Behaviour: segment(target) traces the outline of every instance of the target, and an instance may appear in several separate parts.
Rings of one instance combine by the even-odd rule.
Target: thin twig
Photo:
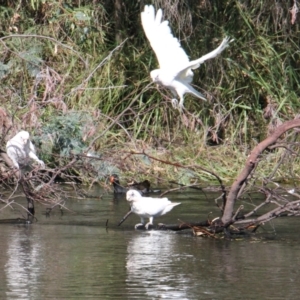
[[[131,209],[130,212],[129,210],[125,216],[124,216],[118,224],[119,227],[129,216],[132,212]]]

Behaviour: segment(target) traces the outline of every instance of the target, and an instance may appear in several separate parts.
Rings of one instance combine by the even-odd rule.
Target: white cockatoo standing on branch
[[[145,226],[146,229],[148,229],[150,225],[153,225],[153,221],[155,217],[158,217],[167,213],[173,209],[173,208],[182,203],[176,203],[172,202],[166,198],[162,198],[144,197],[136,190],[129,190],[126,194],[126,199],[130,204],[131,208],[131,212],[137,214],[141,219],[141,223],[136,224],[135,227],[136,229],[141,226]],[[144,219],[149,217],[149,221],[146,225]]]

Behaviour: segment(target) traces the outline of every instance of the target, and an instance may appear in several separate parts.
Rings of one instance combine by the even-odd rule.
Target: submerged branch
[[[129,211],[128,212],[123,218],[122,218],[118,224],[119,227],[129,216],[132,212],[131,210]]]

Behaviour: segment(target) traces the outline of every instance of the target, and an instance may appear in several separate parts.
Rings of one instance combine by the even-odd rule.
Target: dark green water
[[[36,206],[38,222],[30,226],[0,225],[0,299],[191,299],[298,299],[300,292],[300,257],[299,219],[277,220],[259,232],[264,232],[265,239],[251,239],[235,241],[218,240],[194,237],[189,233],[182,233],[151,231],[135,231],[134,226],[140,219],[133,214],[119,227],[115,226],[128,210],[128,205],[123,197],[115,201],[111,194],[105,194],[102,199],[70,200],[65,204],[75,213],[65,211],[62,216],[57,209],[48,219],[44,214],[45,206]],[[206,198],[194,192],[169,195],[170,200],[183,202],[168,214],[159,218],[155,222],[176,223],[178,219],[185,221],[203,220],[210,211],[217,211],[214,206],[213,197]],[[20,216],[19,212],[15,212],[5,209],[0,215],[1,219],[11,216]],[[108,228],[104,227],[108,218]]]

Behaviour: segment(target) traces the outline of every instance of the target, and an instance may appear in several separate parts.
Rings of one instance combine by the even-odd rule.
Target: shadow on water
[[[48,218],[44,215],[45,207],[39,205],[36,209],[38,222],[28,226],[20,225],[0,225],[0,252],[0,299],[82,299],[86,298],[107,299],[245,299],[296,299],[300,292],[299,260],[300,240],[298,232],[298,219],[283,220],[279,219],[261,229],[262,234],[249,239],[232,241],[216,239],[193,237],[190,232],[179,233],[152,231],[135,231],[134,226],[140,219],[133,214],[118,228],[117,223],[128,212],[128,205],[124,197],[114,200],[112,195],[106,194],[102,199],[71,200],[66,204],[70,210],[61,214],[59,210],[53,212]],[[177,223],[179,218],[184,221],[192,221],[203,220],[214,207],[214,197],[207,198],[194,192],[170,195],[170,200],[183,202],[170,213],[159,218],[154,222]],[[5,210],[0,217],[5,218],[14,213]],[[104,225],[108,219],[108,228]]]

